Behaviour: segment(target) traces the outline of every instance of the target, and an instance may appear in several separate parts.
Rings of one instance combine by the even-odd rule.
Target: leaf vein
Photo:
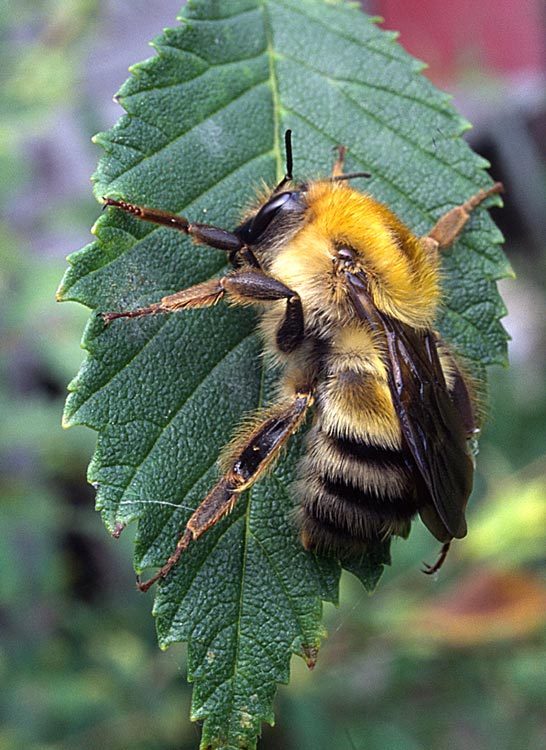
[[[359,85],[365,88],[377,91],[382,91],[386,93],[411,102],[415,102],[437,113],[443,115],[449,122],[450,118],[445,108],[439,106],[434,102],[427,99],[409,95],[402,91],[389,87],[384,84],[380,85],[367,81],[356,79],[345,78],[341,76],[334,76],[319,69],[304,60],[282,52],[282,58],[311,71],[325,79],[337,83],[348,83],[354,85]],[[452,117],[450,123],[452,125]]]
[[[176,405],[174,411],[169,419],[163,426],[144,455],[140,463],[136,465],[134,473],[129,477],[125,486],[127,491],[139,470],[141,470],[143,466],[156,446],[160,439],[170,427],[181,411],[191,400],[200,388],[204,385],[227,358],[240,347],[250,338],[254,335],[254,331],[246,335],[216,362],[207,373],[204,379],[200,381],[188,395],[185,394],[183,399]],[[120,499],[123,500],[125,495],[125,491]]]
[[[377,44],[383,44],[382,40],[373,37],[363,40],[340,31],[339,27],[332,27],[317,17],[308,14],[301,8],[297,8],[280,0],[270,0],[270,4],[276,4],[297,15],[302,16],[312,22],[322,27],[331,33],[333,28],[336,35],[350,42],[359,48],[364,47],[390,60],[399,64],[403,64],[399,56],[391,53],[386,48],[377,48]],[[408,57],[408,61],[413,61],[413,58]]]
[[[179,132],[170,137],[168,142],[148,153],[145,158],[151,158],[156,156],[170,147],[182,138],[198,128],[206,121],[215,116],[252,92],[267,83],[267,78],[253,84],[228,102],[223,103],[217,108],[207,112],[206,117],[187,129]],[[139,159],[118,174],[111,184],[114,184],[121,176],[126,176],[139,166],[144,159]],[[139,117],[128,113],[128,117],[138,122],[142,122],[147,125],[147,123]]]
[[[196,75],[192,77],[172,83],[167,83],[163,85],[154,85],[147,88],[143,87],[131,94],[121,97],[124,101],[136,96],[154,91],[165,90],[172,88],[182,87],[190,82],[194,82],[205,75],[211,70],[217,68],[226,68],[229,66],[236,66],[256,60],[268,53],[266,49],[262,49],[259,53],[245,57],[237,58],[236,60],[219,63],[214,63],[210,62],[199,56],[195,55],[207,63],[207,68]],[[189,50],[172,47],[172,49],[189,54],[194,54]]]

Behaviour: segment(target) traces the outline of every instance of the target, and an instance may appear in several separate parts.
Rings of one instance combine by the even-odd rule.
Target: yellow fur
[[[433,322],[439,301],[439,272],[437,259],[386,206],[342,183],[320,182],[310,183],[305,199],[307,206],[305,222],[292,238],[280,247],[268,264],[268,273],[299,294],[303,306],[306,330],[316,331],[330,343],[330,351],[319,374],[315,355],[307,342],[288,356],[279,352],[275,338],[286,309],[284,300],[270,304],[262,316],[261,328],[270,353],[284,364],[306,374],[308,381],[318,380],[318,399],[324,429],[334,435],[398,449],[401,444],[401,431],[388,386],[384,344],[357,315],[348,294],[345,274],[340,268],[338,250],[340,246],[351,248],[354,255],[354,272],[362,271],[366,274],[374,304],[380,310],[416,328],[430,328]],[[449,376],[449,359],[443,359]]]
[[[385,468],[379,468],[372,463],[367,463],[354,458],[349,454],[342,451],[321,431],[312,431],[309,436],[306,453],[300,465],[300,472],[305,481],[309,475],[319,475],[333,481],[342,476],[351,484],[363,490],[369,489],[379,497],[386,497],[399,495],[403,493],[408,481],[407,475],[401,470],[395,467]]]
[[[314,423],[308,435],[305,455],[300,464],[296,486],[301,504],[299,515],[304,545],[339,549],[346,544],[365,544],[367,539],[407,536],[413,516],[418,509],[414,475],[405,460],[401,424],[393,402],[388,372],[389,360],[384,335],[358,313],[347,282],[347,273],[365,278],[373,306],[382,313],[403,322],[414,329],[432,330],[440,299],[438,245],[415,236],[386,206],[340,182],[319,181],[310,183],[300,195],[305,207],[300,222],[282,227],[268,237],[257,256],[265,272],[282,283],[301,298],[305,331],[303,339],[295,348],[283,353],[278,336],[287,312],[287,300],[269,301],[263,307],[260,326],[269,355],[285,369],[279,390],[280,404],[288,404],[300,389],[311,389],[315,402]],[[282,405],[260,414],[257,422],[246,426],[228,449],[226,469],[259,430],[258,422],[283,412]],[[446,348],[439,346],[439,357],[449,391],[462,377],[458,363]]]
[[[345,326],[338,331],[336,337],[332,342],[331,356],[329,362],[328,373],[333,374],[348,370],[362,374],[372,375],[383,382],[387,382],[387,370],[384,359],[383,343],[379,341],[377,337],[359,321],[355,324]]]
[[[356,252],[358,266],[368,275],[373,302],[378,309],[416,328],[430,327],[434,319],[439,299],[439,272],[437,263],[424,248],[421,243],[388,208],[373,199],[354,190],[344,183],[316,182],[310,185],[306,195],[307,215],[305,224],[288,243],[281,248],[271,263],[269,270],[272,275],[300,294],[303,304],[311,318],[329,315],[341,322],[351,317],[352,309],[346,295],[344,279],[335,269],[336,245],[347,245]]]
[[[322,421],[324,430],[334,436],[351,439],[391,448],[399,448],[401,444],[401,432],[398,418],[395,412],[388,385],[369,377],[358,376],[354,379],[352,371],[348,370],[327,380],[321,389]]]

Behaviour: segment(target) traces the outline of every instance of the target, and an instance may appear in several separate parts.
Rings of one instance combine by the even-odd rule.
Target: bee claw
[[[424,561],[423,564],[426,567],[422,570],[423,574],[432,575],[438,572],[444,563],[450,548],[451,542],[447,542],[443,544],[437,559],[433,565],[430,565]]]
[[[99,316],[102,320],[105,326],[105,327],[109,326],[112,321],[118,317],[119,317],[119,313],[107,312],[101,312],[103,313],[99,313]]]

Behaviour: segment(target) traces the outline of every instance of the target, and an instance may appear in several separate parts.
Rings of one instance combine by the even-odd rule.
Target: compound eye
[[[285,192],[275,196],[261,208],[251,222],[248,228],[247,242],[251,243],[256,241],[268,227],[277,214],[282,210],[286,210],[291,211],[301,209],[301,203],[299,200],[300,192]]]

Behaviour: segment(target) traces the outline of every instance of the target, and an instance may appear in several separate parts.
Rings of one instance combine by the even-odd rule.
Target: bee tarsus
[[[433,575],[438,572],[443,565],[447,557],[451,544],[451,542],[447,542],[442,545],[442,547],[434,564],[431,565],[423,561],[424,569],[423,567],[422,572],[428,575]]]

